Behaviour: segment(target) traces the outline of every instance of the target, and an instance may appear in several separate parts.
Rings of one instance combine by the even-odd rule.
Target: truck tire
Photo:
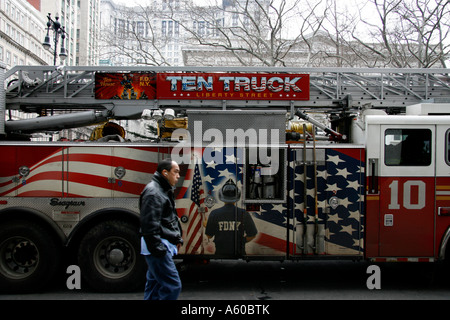
[[[57,272],[61,261],[61,247],[55,239],[51,235],[47,229],[37,223],[24,220],[9,221],[2,225],[2,231],[0,234],[0,288],[1,292],[16,293],[36,292],[44,289],[50,285],[52,280]]]
[[[80,243],[78,251],[78,261],[81,272],[82,279],[86,282],[88,286],[97,291],[104,292],[123,292],[136,290],[143,287],[145,280],[145,261],[140,255],[140,239],[137,227],[127,222],[118,220],[101,222],[87,232]]]

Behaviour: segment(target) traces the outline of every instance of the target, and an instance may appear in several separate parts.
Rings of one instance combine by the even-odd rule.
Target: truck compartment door
[[[111,178],[113,176],[112,159],[112,147],[105,147],[85,146],[83,147],[71,147],[67,148],[68,152],[67,159],[66,189],[66,197],[88,197],[111,198],[113,185]]]
[[[306,148],[306,157],[304,157],[304,148],[294,149],[294,161],[295,169],[293,203],[293,217],[294,231],[292,239],[295,243],[292,255],[323,254],[341,256],[353,255],[358,256],[362,254],[363,246],[363,230],[362,226],[364,213],[362,198],[364,181],[364,149],[358,146],[352,146],[352,148],[317,148],[315,158],[313,148]],[[314,168],[314,157],[316,161],[316,174]],[[315,218],[317,209],[317,221]],[[306,201],[306,212],[304,211]]]

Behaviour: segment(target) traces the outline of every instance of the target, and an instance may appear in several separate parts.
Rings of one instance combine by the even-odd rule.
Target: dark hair
[[[163,169],[164,170],[170,171],[172,168],[172,162],[173,162],[171,158],[166,158],[159,162],[157,169],[157,172],[162,173]]]

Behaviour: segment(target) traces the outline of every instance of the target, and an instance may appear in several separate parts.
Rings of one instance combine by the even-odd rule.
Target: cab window
[[[445,151],[446,159],[445,158],[447,165],[450,165],[450,129],[446,131],[446,153]]]
[[[390,166],[430,166],[432,159],[431,151],[432,147],[432,134],[430,129],[387,129],[385,132],[385,165]]]

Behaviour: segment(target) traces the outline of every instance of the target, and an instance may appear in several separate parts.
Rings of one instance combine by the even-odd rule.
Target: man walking
[[[170,159],[165,159],[159,163],[156,171],[151,182],[144,189],[140,198],[140,209],[141,231],[142,235],[141,242],[141,253],[144,257],[148,265],[147,278],[144,295],[144,300],[176,300],[181,292],[181,281],[172,256],[176,255],[183,242],[181,235],[181,228],[176,211],[173,190],[180,176],[180,170],[178,164]]]

